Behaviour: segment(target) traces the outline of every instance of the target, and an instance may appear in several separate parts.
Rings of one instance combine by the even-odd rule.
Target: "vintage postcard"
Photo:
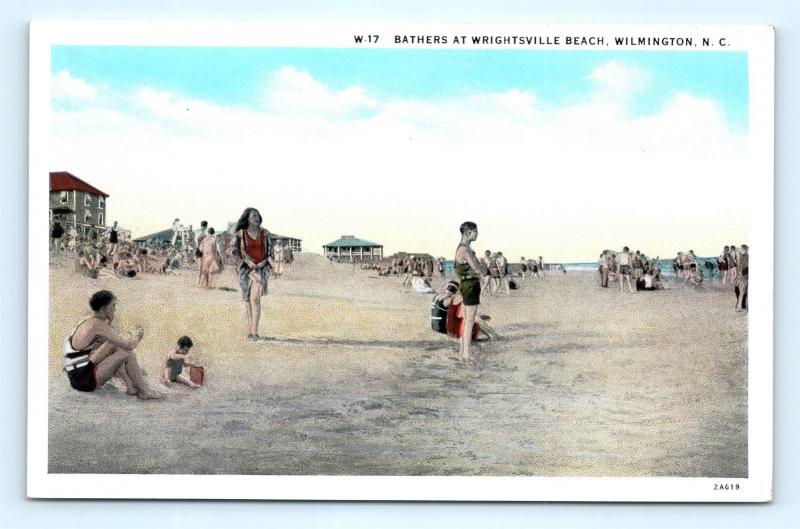
[[[768,501],[772,498],[773,29],[766,26],[628,26],[618,25],[35,21],[31,24],[29,382],[28,492],[31,497],[556,501]]]

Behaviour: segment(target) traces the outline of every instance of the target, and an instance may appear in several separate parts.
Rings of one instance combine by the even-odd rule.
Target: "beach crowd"
[[[182,226],[177,218],[173,222],[171,240],[122,241],[116,221],[102,233],[82,239],[72,227],[66,233],[57,220],[50,226],[51,254],[56,260],[72,255],[75,273],[88,278],[140,279],[148,274],[175,274],[179,271],[193,270],[198,272],[198,288],[213,289],[218,275],[227,267],[232,267],[239,283],[247,322],[247,337],[257,342],[265,340],[259,333],[262,297],[268,294],[268,282],[290,269],[293,257],[291,248],[281,244],[274,244],[257,209],[246,208],[233,229],[220,237],[206,221],[201,221],[199,234]],[[496,338],[497,334],[488,323],[489,316],[478,312],[482,290],[495,297],[502,289],[508,296],[518,285],[516,279],[545,278],[545,264],[541,256],[536,259],[521,258],[517,265],[511,265],[501,251],[485,250],[480,260],[471,245],[478,237],[477,224],[467,221],[460,226],[461,240],[457,247],[453,261],[452,279],[438,292],[433,286],[434,277],[445,279],[449,276],[445,258],[422,254],[398,253],[387,259],[361,262],[361,269],[375,271],[380,276],[396,276],[403,285],[420,294],[434,294],[431,304],[431,327],[433,331],[459,339],[459,361],[466,364],[471,358],[471,342]],[[123,379],[129,394],[145,399],[162,398],[163,394],[148,387],[133,351],[143,336],[142,328],[135,328],[129,337],[119,334],[111,328],[117,300],[109,290],[95,292],[89,302],[93,314],[80,322],[64,344],[65,370],[74,389],[91,392],[114,376]],[[693,250],[678,253],[671,263],[675,278],[692,287],[701,287],[705,271],[719,270],[721,285],[734,287],[737,311],[747,310],[749,257],[747,245],[725,247],[716,262],[700,263]],[[670,287],[660,270],[658,257],[650,258],[644,252],[624,247],[621,251],[603,250],[598,260],[599,287],[607,288],[611,282],[619,282],[621,292],[655,291]],[[180,383],[195,389],[200,383],[181,375],[184,368],[203,370],[187,357],[193,345],[191,337],[183,335],[169,351],[161,370],[161,381],[165,384]],[[562,265],[551,265],[549,269],[567,273]]]

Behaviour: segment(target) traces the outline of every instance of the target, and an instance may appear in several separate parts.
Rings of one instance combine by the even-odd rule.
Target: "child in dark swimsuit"
[[[191,338],[187,336],[183,336],[178,339],[176,347],[167,353],[165,364],[162,373],[162,382],[169,387],[174,382],[181,383],[195,389],[201,387],[193,382],[180,374],[185,366],[193,367],[196,365],[187,361],[189,352],[193,345]]]

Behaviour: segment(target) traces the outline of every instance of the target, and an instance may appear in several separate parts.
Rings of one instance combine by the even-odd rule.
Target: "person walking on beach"
[[[500,285],[499,274],[499,270],[497,266],[496,256],[489,250],[486,250],[483,259],[482,257],[482,262],[488,274],[484,278],[484,283],[482,288],[486,288],[490,292],[492,296],[495,296]]]
[[[747,300],[749,276],[749,267],[746,266],[742,268],[741,272],[734,282],[734,292],[737,298],[736,311],[739,312],[748,310]]]
[[[201,244],[203,239],[206,235],[208,228],[208,223],[206,220],[202,220],[200,224],[200,231],[197,237],[197,241],[198,249]]]
[[[60,252],[61,239],[64,233],[64,230],[58,218],[56,218],[53,223],[51,227],[50,235],[51,239],[51,250],[53,251],[54,255],[58,256]]]
[[[735,245],[730,245],[730,248],[728,254],[729,276],[731,283],[734,284],[739,274],[738,259],[738,252]]]
[[[444,259],[443,257],[439,257],[436,261],[436,265],[437,271],[442,278],[446,277],[445,276]]]
[[[722,285],[728,284],[728,260],[729,246],[724,246],[723,252],[719,257],[717,261],[718,267],[720,271]]]
[[[463,311],[462,329],[459,356],[460,361],[465,362],[469,360],[472,335],[470,331],[473,327],[480,302],[481,281],[483,277],[479,262],[470,244],[477,239],[478,233],[477,225],[473,222],[467,221],[460,225],[461,241],[456,250],[454,261],[455,267],[454,271],[459,283],[459,290],[462,297]],[[467,332],[462,331],[467,328]]]
[[[181,229],[180,219],[179,218],[175,218],[172,225],[173,235],[171,240],[171,244],[174,248],[175,244],[176,246],[177,238]]]
[[[601,287],[608,288],[609,284],[609,279],[611,267],[612,267],[610,253],[608,250],[604,250],[601,256],[601,264],[600,268],[601,276]]]
[[[618,254],[617,262],[620,279],[621,292],[624,292],[624,280],[626,280],[628,284],[630,292],[635,292],[631,283],[631,255],[627,246],[625,246],[622,253]]]
[[[214,288],[215,276],[222,272],[222,260],[218,250],[214,227],[208,228],[200,244],[198,249],[201,253],[199,267],[200,272],[199,281],[200,288]]]
[[[68,231],[68,248],[72,251],[76,252],[76,253],[80,251],[80,244],[78,238],[78,233],[74,225],[71,225]]]
[[[501,286],[499,285],[503,284],[505,285],[505,289],[508,295],[511,295],[511,291],[510,286],[508,275],[508,264],[506,259],[502,252],[498,252],[495,259],[499,274],[497,290]]]
[[[742,274],[744,269],[749,267],[749,260],[748,247],[746,244],[742,244],[739,251],[737,254],[736,259],[737,265]]]
[[[118,226],[118,222],[114,220],[113,226],[109,229],[108,234],[108,241],[109,245],[108,254],[112,256],[116,255],[118,248],[119,243]]]
[[[633,272],[633,278],[635,282],[640,278],[641,278],[644,272],[644,255],[638,250],[631,256],[631,260]]]
[[[248,325],[248,339],[259,340],[258,328],[261,311],[260,297],[268,293],[268,271],[271,266],[270,257],[269,234],[267,230],[261,227],[262,221],[261,215],[257,209],[248,206],[243,212],[235,227],[235,240],[234,251],[236,256],[240,261],[238,269],[238,276],[244,302]]]
[[[544,268],[543,257],[539,255],[537,263],[538,269],[538,273],[542,275],[540,276],[543,278],[545,274]]]

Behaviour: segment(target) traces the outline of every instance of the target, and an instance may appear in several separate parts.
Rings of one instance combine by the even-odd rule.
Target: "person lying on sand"
[[[93,315],[82,320],[64,343],[64,355],[65,367],[71,386],[78,391],[91,392],[105,384],[109,379],[116,375],[123,379],[127,387],[127,393],[142,399],[161,399],[164,395],[151,389],[144,379],[144,374],[133,351],[145,335],[141,328],[136,328],[128,339],[112,331],[111,324],[115,315],[116,299],[110,291],[102,290],[92,295],[89,302]]]
[[[417,294],[418,293],[433,293],[434,291],[428,278],[423,277],[421,272],[415,271],[412,278],[411,283]]]
[[[187,336],[183,336],[177,340],[176,346],[167,353],[165,364],[162,370],[161,378],[163,383],[168,386],[175,382],[183,384],[194,389],[201,387],[195,383],[180,374],[185,366],[194,367],[199,367],[188,360],[188,355],[193,345],[191,338]]]

